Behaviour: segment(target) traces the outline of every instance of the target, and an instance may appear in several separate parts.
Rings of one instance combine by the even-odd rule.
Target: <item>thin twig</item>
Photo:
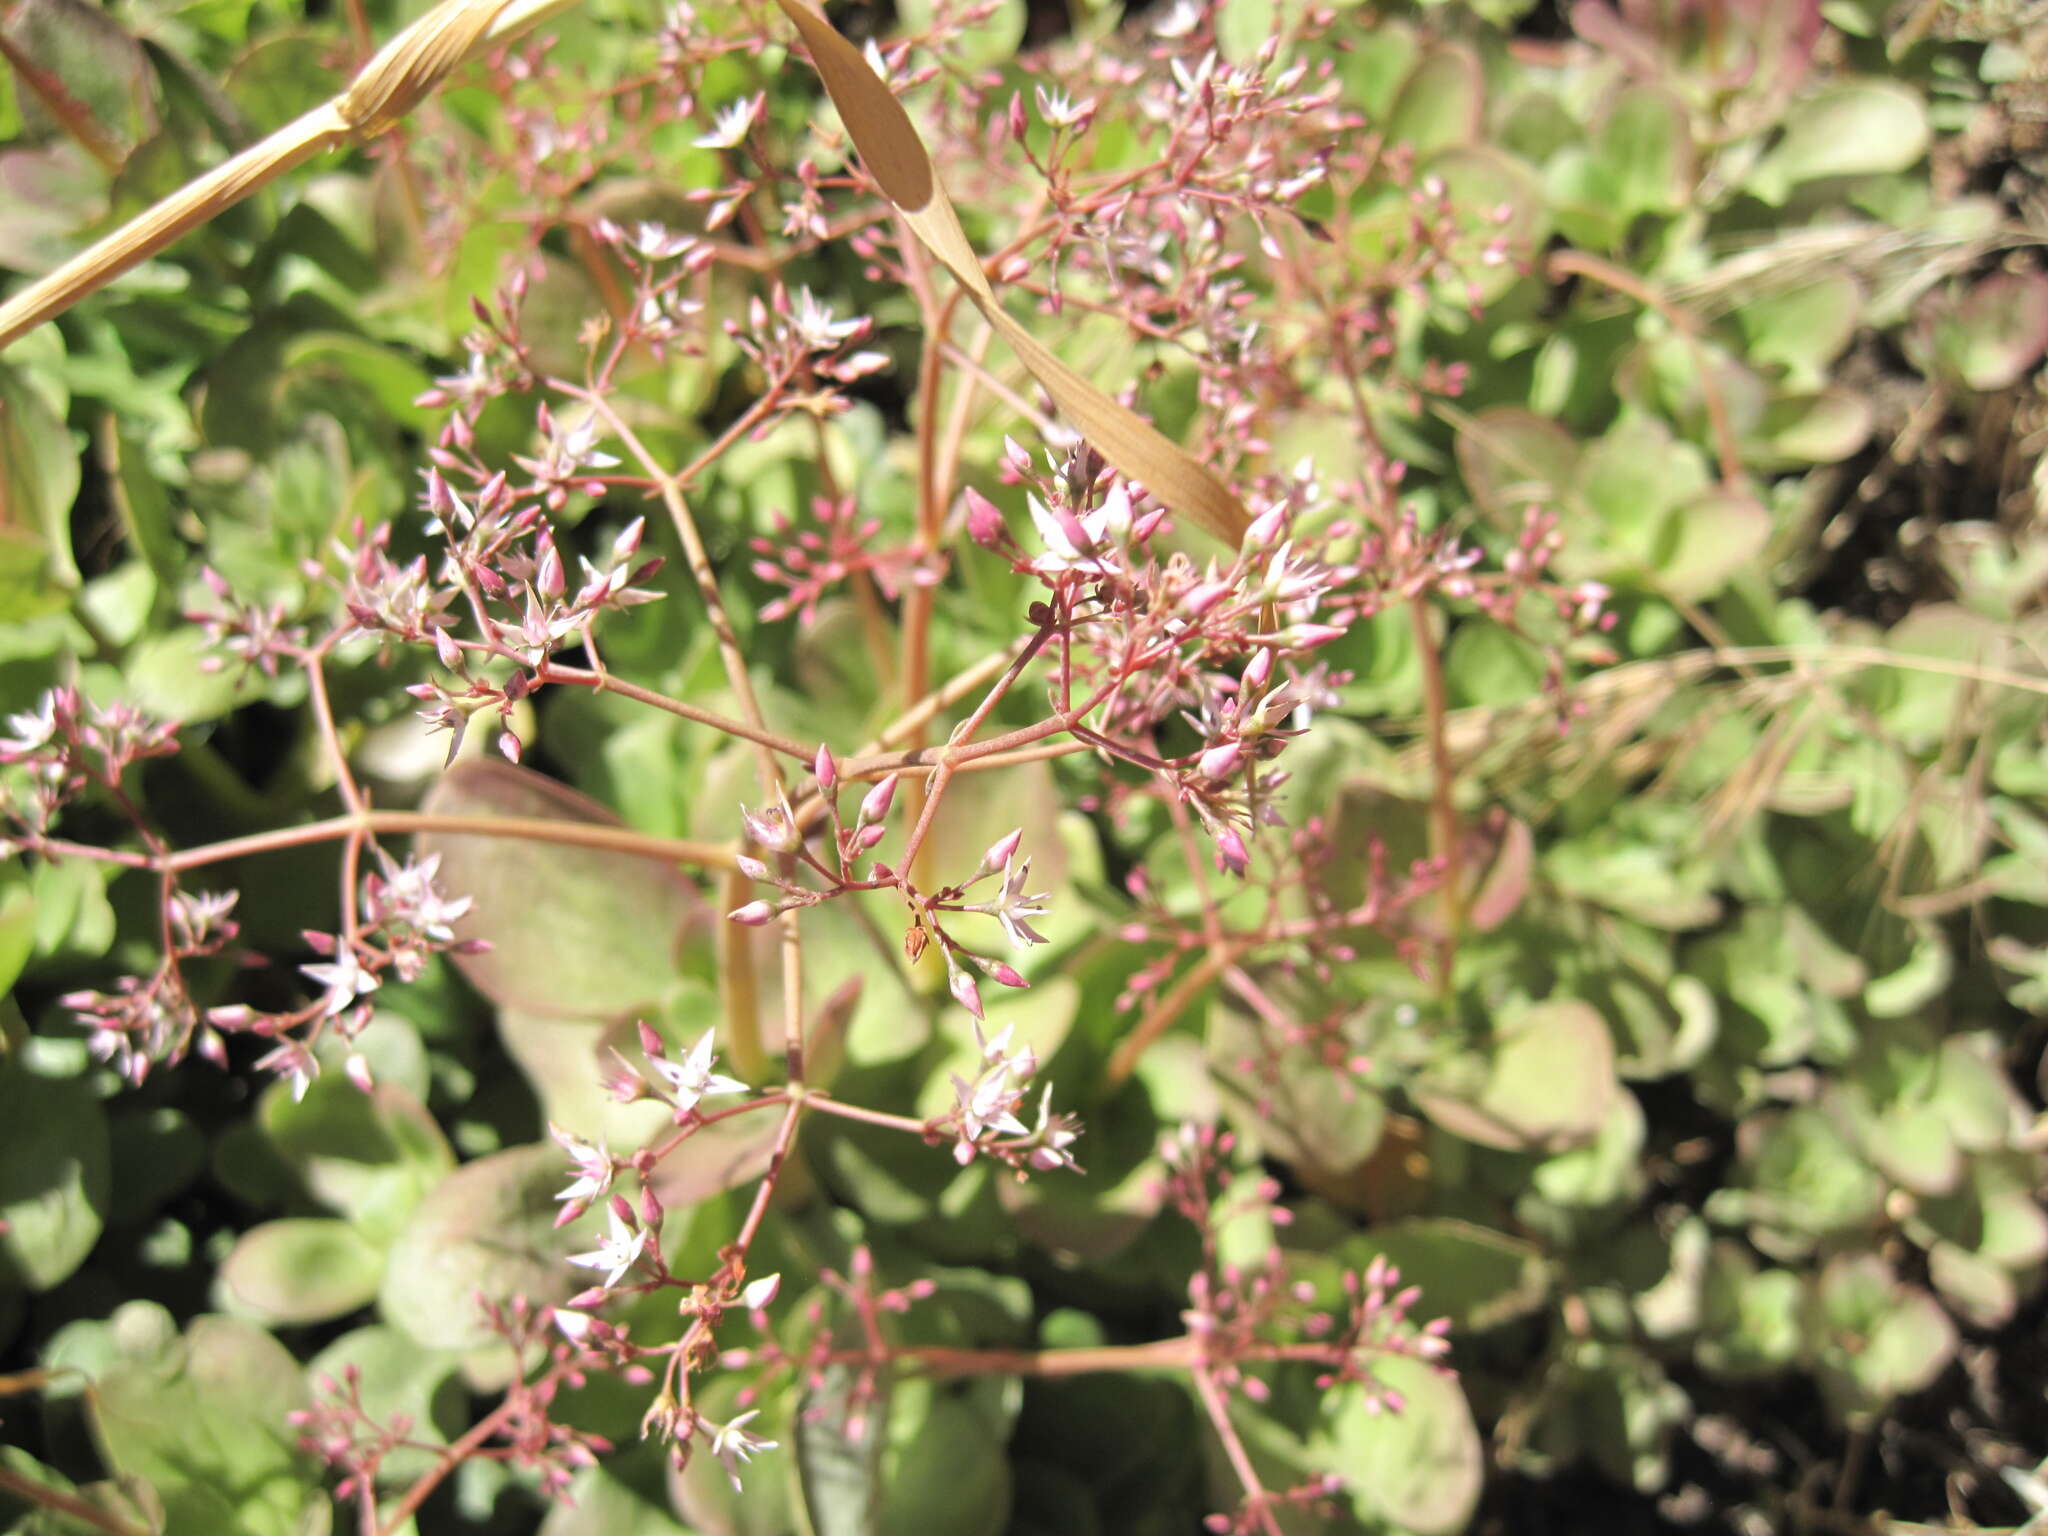
[[[25,1502],[45,1508],[92,1526],[111,1536],[151,1536],[145,1527],[129,1521],[77,1494],[37,1482],[4,1466],[0,1466],[0,1490]]]

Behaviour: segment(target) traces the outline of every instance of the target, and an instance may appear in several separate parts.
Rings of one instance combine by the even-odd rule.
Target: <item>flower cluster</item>
[[[760,609],[760,618],[771,623],[795,614],[806,628],[816,621],[820,599],[843,582],[871,579],[884,598],[894,601],[908,585],[929,587],[939,582],[944,569],[938,560],[908,547],[875,551],[869,547],[882,526],[878,519],[860,517],[852,498],[819,498],[810,505],[815,528],[797,526],[784,511],[772,513],[772,537],[755,537],[749,544],[759,557],[751,569],[766,584],[787,589]]]
[[[580,1385],[587,1357],[574,1344],[549,1336],[550,1312],[521,1300],[507,1305],[484,1303],[484,1322],[518,1359],[541,1358],[539,1370],[516,1379],[476,1433],[480,1450],[533,1474],[544,1495],[563,1497],[576,1473],[613,1448],[606,1439],[557,1420],[552,1414],[562,1388]],[[421,1429],[406,1413],[378,1416],[365,1401],[362,1368],[351,1362],[339,1377],[321,1376],[313,1405],[289,1414],[303,1450],[343,1472],[335,1494],[374,1512],[378,1477],[394,1452],[419,1446]]]
[[[927,1133],[932,1139],[953,1138],[955,1160],[964,1167],[978,1156],[992,1156],[1022,1173],[1078,1167],[1068,1149],[1079,1137],[1079,1124],[1073,1117],[1050,1112],[1051,1084],[1041,1094],[1034,1124],[1027,1126],[1016,1113],[1025,1100],[1038,1067],[1036,1055],[1027,1044],[1012,1050],[1013,1026],[1006,1026],[992,1037],[984,1035],[978,1023],[974,1030],[981,1063],[972,1081],[952,1074],[955,1103],[947,1115],[932,1123]]]
[[[757,811],[741,807],[741,824],[750,842],[764,852],[784,857],[792,866],[785,873],[752,856],[742,856],[738,867],[749,879],[777,887],[781,897],[751,901],[728,914],[729,921],[757,927],[786,912],[807,908],[860,891],[897,890],[913,915],[904,940],[905,957],[916,963],[935,942],[947,970],[949,994],[979,1020],[985,1016],[975,969],[1006,987],[1023,988],[1028,982],[1010,963],[975,951],[958,940],[945,923],[948,913],[991,915],[1019,950],[1046,941],[1028,922],[1047,913],[1046,895],[1027,892],[1031,858],[1017,859],[1022,829],[997,839],[968,878],[932,891],[920,890],[909,872],[876,860],[861,870],[885,835],[901,774],[887,773],[866,790],[850,823],[842,818],[838,802],[843,780],[839,765],[828,747],[821,747],[813,761],[815,801],[832,830],[832,865],[810,852],[799,816],[786,802]],[[987,901],[968,901],[970,890],[1000,873],[1000,894]],[[816,887],[796,878],[796,863],[820,877]]]
[[[11,842],[31,846],[54,825],[63,807],[94,787],[120,800],[124,776],[137,762],[177,752],[176,723],[154,719],[125,701],[99,704],[83,697],[75,687],[63,686],[47,689],[33,709],[8,716],[0,740],[0,765],[17,771],[0,778],[0,852],[11,852]]]

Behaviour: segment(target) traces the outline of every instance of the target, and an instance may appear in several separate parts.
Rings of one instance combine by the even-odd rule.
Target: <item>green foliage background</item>
[[[1447,1008],[1392,951],[1365,946],[1322,995],[1346,998],[1371,1090],[1339,1094],[1307,1054],[1279,1061],[1271,1114],[1232,1088],[1249,1023],[1214,997],[1113,1095],[1102,1067],[1126,1027],[1114,868],[1185,884],[1167,827],[1064,810],[1063,771],[1043,765],[969,799],[943,833],[971,851],[1022,818],[1056,890],[1053,962],[1013,1014],[1089,1125],[1085,1178],[1011,1185],[854,1125],[806,1131],[804,1165],[820,1199],[769,1226],[770,1262],[801,1282],[868,1241],[888,1278],[939,1277],[907,1340],[1068,1346],[1172,1331],[1193,1238],[1158,1207],[1156,1137],[1180,1118],[1224,1115],[1287,1177],[1299,1218],[1277,1236],[1333,1294],[1337,1267],[1387,1253],[1456,1324],[1456,1387],[1416,1376],[1399,1419],[1292,1389],[1243,1421],[1262,1464],[1342,1475],[1366,1529],[1539,1531],[1606,1509],[1634,1528],[1943,1513],[2016,1526],[2036,1508],[2014,1468],[2048,1454],[2041,1390],[2041,1018],[2048,1013],[2048,634],[2040,373],[2048,300],[2025,243],[2043,229],[2040,165],[2009,125],[2040,79],[2039,46],[2003,11],[1833,0],[1812,63],[1747,7],[1701,7],[1662,26],[1581,9],[1590,60],[1558,51],[1559,17],[1487,0],[1345,13],[1311,60],[1464,207],[1503,205],[1527,266],[1492,269],[1476,316],[1459,290],[1408,293],[1391,310],[1401,356],[1469,369],[1455,402],[1375,391],[1372,408],[1423,515],[1499,545],[1533,503],[1559,510],[1568,574],[1613,588],[1618,663],[1578,685],[1584,714],[1559,733],[1533,646],[1471,618],[1444,631],[1461,804],[1495,839],[1486,910]],[[55,998],[149,963],[154,888],[83,861],[0,865],[0,1367],[50,1377],[0,1405],[0,1466],[61,1489],[108,1480],[168,1532],[317,1533],[339,1517],[284,1417],[346,1363],[429,1443],[457,1434],[507,1367],[472,1320],[470,1293],[566,1295],[542,1125],[645,1134],[597,1092],[598,1050],[639,1009],[680,1040],[716,1017],[708,913],[693,888],[625,885],[613,860],[525,854],[468,871],[513,972],[388,988],[366,1044],[381,1086],[365,1097],[331,1073],[301,1103],[247,1071],[191,1066],[124,1092],[92,1060]],[[334,809],[300,680],[203,673],[188,607],[200,565],[294,605],[338,532],[405,512],[431,414],[414,406],[530,234],[519,179],[500,167],[460,183],[466,231],[445,271],[409,260],[395,185],[358,156],[250,201],[0,358],[0,709],[20,711],[60,680],[187,722],[181,754],[142,776],[143,802],[181,844],[263,830]],[[570,1415],[627,1447],[550,1511],[502,1467],[474,1464],[420,1518],[420,1531],[954,1533],[1189,1532],[1227,1484],[1189,1395],[1171,1380],[898,1384],[876,1458],[862,1462],[774,1407],[786,1452],[736,1505],[713,1473],[668,1483],[625,1388],[592,1384]],[[0,266],[27,274],[335,88],[341,20],[282,0],[20,0],[5,31],[89,106],[118,160],[107,172],[0,73]],[[1418,856],[1430,782],[1414,636],[1390,617],[1332,648],[1356,679],[1299,749],[1300,794],[1350,858],[1372,833]],[[533,735],[551,768],[649,833],[723,837],[749,765],[702,732],[598,698],[548,697]],[[820,998],[857,977],[839,1092],[908,1109],[970,1043],[924,990],[826,912],[808,965]],[[850,741],[887,710],[835,607],[814,631],[747,634],[772,715]],[[742,620],[758,606],[742,539],[817,490],[816,439],[792,427],[721,460],[701,494]],[[351,750],[386,804],[416,799],[436,770],[393,674],[361,654],[334,678]],[[235,866],[247,940],[284,957],[333,919],[334,855],[321,848]],[[744,363],[717,349],[633,378],[663,454],[701,449],[745,398]],[[715,702],[724,689],[694,606],[676,597],[618,626],[608,661],[678,696]],[[825,433],[837,478],[894,529],[911,517],[900,422],[862,403]],[[1024,589],[971,554],[942,601],[941,665],[958,667],[1011,636]],[[599,82],[647,66],[654,15],[632,0],[592,0],[556,40],[555,63]],[[814,82],[771,50],[707,65],[700,95],[715,107],[762,85],[791,133],[816,109]],[[712,1143],[674,1176],[699,1201],[669,1239],[708,1256],[736,1222],[727,1177],[754,1149]],[[802,273],[913,358],[909,307],[829,251]],[[529,325],[565,355],[595,298],[554,230]],[[1358,454],[1336,387],[1290,412],[1273,450],[1342,471]],[[492,92],[465,83],[434,110],[510,162],[520,128]],[[1298,14],[1288,0],[1224,0],[1219,43],[1241,58]],[[1010,72],[1029,17],[1009,2],[957,44],[975,65]],[[1350,208],[1360,269],[1399,242],[1405,193]],[[678,191],[713,184],[719,167],[683,134],[660,146]],[[595,548],[637,509],[575,503],[564,517]],[[85,1528],[0,1498],[0,1519],[37,1536]],[[526,424],[494,405],[480,429],[498,450],[523,448]],[[1067,22],[1086,37],[1118,19],[1083,2]],[[971,438],[968,462],[993,463],[1001,428]],[[713,3],[698,26],[755,24]],[[1132,152],[1104,134],[1093,169]]]

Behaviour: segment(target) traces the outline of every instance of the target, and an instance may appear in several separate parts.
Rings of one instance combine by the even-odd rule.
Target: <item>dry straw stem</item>
[[[945,193],[930,155],[900,103],[852,45],[803,0],[776,0],[800,34],[868,169],[903,217],[1066,415],[1113,466],[1209,533],[1234,547],[1251,521],[1243,505],[1211,471],[1061,361],[1001,307]],[[576,0],[446,0],[387,43],[341,94],[176,192],[0,306],[0,350],[283,173],[328,150],[369,140],[388,131],[463,62],[569,8]]]
[[[1870,669],[1888,669],[1949,677],[1987,687],[2048,696],[2048,676],[1974,661],[1897,652],[1869,646],[1820,644],[1800,646],[1712,647],[1610,667],[1580,680],[1573,688],[1573,699],[1589,708],[1583,728],[1561,736],[1555,728],[1554,702],[1546,698],[1454,711],[1445,718],[1451,757],[1466,770],[1491,758],[1488,774],[1496,784],[1547,770],[1589,769],[1604,763],[1620,763],[1630,773],[1669,765],[1669,744],[1660,739],[1632,760],[1623,760],[1626,747],[1680,688],[1707,682],[1723,670],[1742,672],[1746,699],[1782,701],[1810,692],[1833,675]],[[1431,763],[1429,743],[1415,740],[1396,757],[1397,773],[1419,777]],[[1419,737],[1428,726],[1425,716],[1385,721],[1389,735]],[[1754,668],[1787,665],[1788,673],[1757,673]]]
[[[807,43],[816,67],[868,170],[920,240],[961,285],[994,330],[1002,336],[1059,408],[1113,467],[1144,486],[1168,506],[1228,545],[1237,546],[1250,520],[1244,506],[1209,469],[1062,362],[1002,308],[963,230],[930,156],[900,102],[875,74],[861,54],[804,0],[776,0]]]
[[[0,350],[288,171],[329,150],[365,142],[388,131],[462,63],[517,36],[573,5],[576,0],[446,0],[390,40],[361,70],[345,91],[191,182],[0,305]]]

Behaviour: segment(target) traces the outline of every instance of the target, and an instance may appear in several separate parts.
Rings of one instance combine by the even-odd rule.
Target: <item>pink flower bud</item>
[[[1342,638],[1348,631],[1340,626],[1306,623],[1293,626],[1286,632],[1285,639],[1292,646],[1303,649],[1312,649]]]
[[[977,985],[969,971],[955,969],[949,981],[949,990],[954,999],[978,1020],[985,1017]]]
[[[1234,827],[1224,827],[1216,837],[1218,866],[1225,871],[1241,877],[1247,872],[1249,861],[1248,852],[1240,835]]]
[[[1014,92],[1008,108],[1008,123],[1010,132],[1015,139],[1022,140],[1025,136],[1028,122],[1025,107],[1020,92]]]
[[[450,670],[457,670],[461,663],[461,651],[451,631],[443,627],[437,627],[432,630],[434,643],[439,660],[444,667]]]
[[[837,787],[839,775],[836,761],[827,745],[821,744],[814,759],[813,770],[821,789],[829,793]]]
[[[1231,589],[1227,583],[1213,581],[1201,583],[1184,594],[1178,606],[1183,614],[1192,619],[1203,617],[1229,596]]]
[[[1274,655],[1271,650],[1263,648],[1256,652],[1242,674],[1242,687],[1245,694],[1262,693],[1271,679],[1274,663]]]
[[[350,1081],[361,1091],[367,1094],[374,1090],[375,1084],[371,1066],[361,1054],[351,1053],[345,1063],[345,1072]]]
[[[566,589],[565,572],[559,552],[552,539],[543,528],[539,541],[542,547],[536,578],[536,586],[543,596],[550,598],[559,598]]]
[[[739,871],[752,881],[768,881],[771,877],[768,867],[759,859],[746,855],[738,855],[735,862]]]
[[[995,961],[988,966],[988,972],[995,981],[1004,986],[1014,988],[1027,988],[1029,983],[1007,962]]]
[[[780,1274],[776,1273],[758,1279],[748,1284],[742,1291],[739,1299],[742,1305],[750,1310],[760,1310],[771,1304],[779,1292],[781,1280]]]
[[[1242,762],[1242,749],[1236,741],[1227,741],[1210,748],[1204,752],[1199,762],[1199,771],[1208,778],[1220,780],[1229,777]]]
[[[873,786],[862,800],[858,821],[863,826],[883,821],[888,815],[900,775],[892,773]]]
[[[988,849],[978,869],[978,874],[986,875],[1006,866],[1014,855],[1020,843],[1023,829],[1019,828],[1001,838]]]
[[[763,900],[754,900],[728,914],[730,921],[745,926],[762,926],[774,919],[775,911],[771,904]]]
[[[1274,506],[1255,519],[1243,537],[1242,547],[1248,550],[1257,551],[1271,546],[1279,539],[1285,530],[1287,519],[1287,507],[1282,503]]]
[[[639,1195],[639,1213],[641,1225],[658,1232],[662,1224],[664,1212],[658,1197],[651,1184],[643,1184]]]
[[[1005,525],[1000,511],[981,493],[970,487],[964,492],[967,510],[967,526],[970,537],[983,548],[996,549],[1005,533]]]
[[[659,1034],[645,1020],[635,1021],[639,1043],[644,1055],[651,1060],[665,1059],[665,1046]]]
[[[610,1198],[609,1204],[611,1212],[625,1225],[630,1228],[637,1226],[637,1215],[632,1205],[623,1194],[614,1193]]]

